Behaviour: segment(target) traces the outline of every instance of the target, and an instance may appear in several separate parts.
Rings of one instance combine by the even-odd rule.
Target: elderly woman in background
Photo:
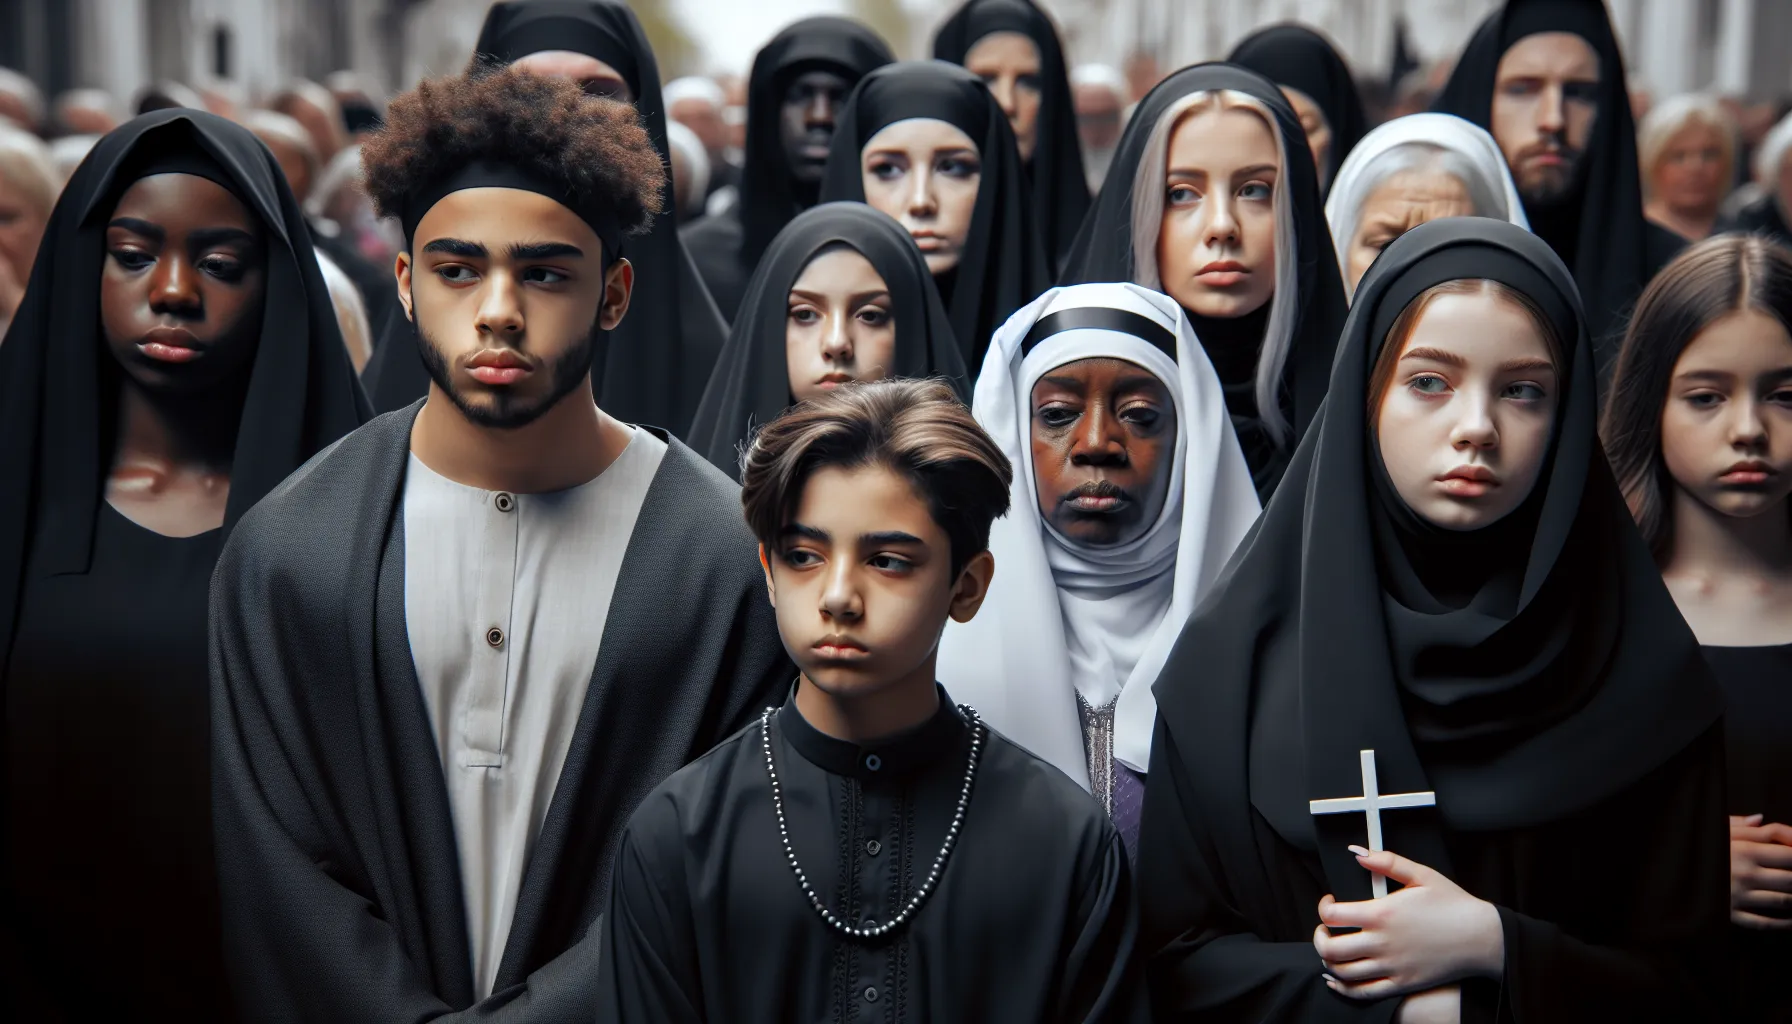
[[[1326,205],[1326,215],[1346,289],[1350,294],[1382,250],[1407,231],[1427,221],[1454,216],[1478,216],[1504,220],[1529,229],[1520,198],[1498,145],[1489,133],[1464,119],[1441,113],[1417,113],[1394,119],[1366,134],[1340,166]]]
[[[1754,165],[1755,184],[1762,194],[1742,207],[1735,216],[1723,223],[1722,230],[1751,232],[1764,235],[1783,245],[1792,247],[1792,113],[1778,122],[1767,134],[1755,154]]]
[[[1688,94],[1672,97],[1655,104],[1638,127],[1638,156],[1645,197],[1645,215],[1655,223],[1695,242],[1714,234],[1720,206],[1734,181],[1737,133],[1733,119],[1715,97]]]
[[[47,146],[32,133],[9,126],[0,126],[0,333],[9,325],[21,301],[52,207],[60,192],[60,183]]]

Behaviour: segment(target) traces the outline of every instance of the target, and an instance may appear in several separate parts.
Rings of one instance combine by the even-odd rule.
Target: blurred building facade
[[[297,76],[319,78],[332,71],[350,69],[389,91],[464,66],[490,0],[0,0],[0,64],[26,72],[51,94],[75,86],[100,87],[127,101],[150,83],[170,79],[250,100]],[[1409,53],[1423,62],[1450,58],[1498,0],[1039,0],[1061,24],[1073,61],[1121,64],[1146,54],[1165,72],[1196,61],[1218,58],[1253,28],[1281,20],[1301,20],[1329,34],[1362,74],[1385,74],[1395,54],[1396,24],[1403,24]],[[1608,0],[1631,67],[1655,95],[1709,89],[1763,100],[1792,93],[1792,62],[1784,58],[1792,35],[1792,0]],[[750,3],[754,0],[632,0],[657,50],[664,75],[711,69],[703,54],[702,24],[690,13],[705,3]],[[901,52],[924,54],[931,31],[959,0],[816,0],[813,7],[856,15],[904,38],[891,40]],[[781,26],[767,22],[762,31],[767,38]]]

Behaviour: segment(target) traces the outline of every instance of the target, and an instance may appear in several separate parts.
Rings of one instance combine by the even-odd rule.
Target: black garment
[[[865,256],[889,288],[891,313],[896,335],[894,358],[887,375],[903,377],[945,376],[967,405],[971,388],[963,362],[924,259],[900,224],[862,203],[825,203],[798,216],[780,233],[759,264],[691,429],[691,445],[725,473],[739,477],[739,446],[755,428],[778,416],[791,404],[786,343],[790,290],[814,256],[823,248],[842,242]]]
[[[880,940],[849,940],[829,928],[804,896],[780,843],[761,726],[754,723],[659,787],[634,815],[624,839],[604,933],[598,1019],[626,1024],[823,1021],[1002,1022],[1117,1021],[1127,1019],[1137,986],[1132,968],[1136,921],[1126,858],[1119,836],[1098,805],[1063,774],[993,731],[986,733],[964,822],[939,883],[905,927]],[[772,717],[771,743],[793,849],[813,888],[831,910],[855,924],[890,921],[928,877],[958,805],[970,750],[970,726],[942,692],[939,712],[911,732],[867,748],[830,737],[809,725],[791,701]]]
[[[1029,187],[1037,232],[1055,275],[1091,205],[1071,89],[1061,42],[1051,18],[1029,0],[968,0],[940,26],[933,43],[934,58],[962,65],[971,49],[984,37],[997,32],[1016,32],[1031,38],[1040,56],[1039,86],[1041,101],[1034,154],[1022,163]]]
[[[1734,217],[1720,222],[1717,232],[1748,232],[1762,235],[1782,246],[1792,248],[1792,230],[1781,210],[1775,195],[1770,192],[1742,207]]]
[[[402,500],[411,429],[419,405],[375,420],[302,470],[249,516],[222,553],[211,602],[216,821],[227,957],[243,1012],[251,1020],[358,1022],[485,1020],[550,1021],[589,1019],[595,995],[598,931],[590,928],[607,898],[612,858],[628,815],[653,786],[730,734],[779,693],[790,674],[733,484],[672,438],[628,543],[580,721],[531,855],[493,996],[476,1002],[454,830],[441,764],[406,636]]]
[[[1491,113],[1498,62],[1512,45],[1527,36],[1545,32],[1568,32],[1582,37],[1597,53],[1601,70],[1597,114],[1572,187],[1565,197],[1549,205],[1523,200],[1532,231],[1547,242],[1573,271],[1587,318],[1603,395],[1632,306],[1648,282],[1686,244],[1684,239],[1644,218],[1634,124],[1622,56],[1601,0],[1508,0],[1507,5],[1484,22],[1468,45],[1432,109],[1457,115],[1491,131]]]
[[[1249,35],[1236,46],[1225,60],[1261,74],[1280,85],[1302,91],[1319,106],[1332,133],[1327,165],[1318,169],[1323,193],[1327,195],[1336,171],[1368,129],[1367,117],[1349,66],[1324,36],[1303,25],[1290,23],[1270,26]]]
[[[619,249],[635,268],[635,285],[627,316],[605,338],[592,373],[597,404],[624,422],[659,425],[680,434],[687,428],[726,334],[726,326],[678,235],[672,203],[668,200],[648,235],[628,239]],[[622,75],[662,163],[669,167],[665,116],[657,64],[638,20],[623,0],[502,0],[491,7],[475,48],[476,58],[508,63],[538,51],[563,50],[586,54],[613,66]],[[393,318],[365,375],[377,411],[386,412],[402,407],[426,395],[430,382],[409,323]]]
[[[202,111],[175,109],[140,116],[101,139],[74,174],[52,213],[23,302],[0,349],[0,689],[6,694],[5,941],[29,955],[0,961],[5,1000],[33,987],[53,984],[76,1016],[127,1009],[132,1016],[206,1017],[226,999],[216,928],[210,837],[204,601],[211,565],[222,538],[252,505],[313,452],[358,426],[367,414],[298,205],[267,149],[247,129]],[[169,171],[201,174],[228,189],[261,221],[266,233],[266,289],[259,341],[243,394],[224,530],[186,540],[159,537],[125,520],[102,500],[114,450],[120,370],[106,349],[98,312],[107,223],[118,198],[141,176]]]
[[[744,166],[741,176],[739,200],[731,209],[693,224],[681,234],[723,316],[731,322],[736,318],[749,281],[770,243],[795,215],[817,203],[819,183],[806,186],[793,178],[783,144],[781,120],[783,98],[792,80],[812,70],[824,70],[843,76],[851,88],[869,72],[896,60],[885,42],[870,28],[850,19],[817,16],[799,21],[779,32],[756,56],[749,81]]]
[[[1728,793],[1725,809],[1733,815],[1763,814],[1765,822],[1792,824],[1792,645],[1769,647],[1703,647],[1703,653],[1726,697],[1725,730]],[[1792,967],[1792,933],[1759,931],[1732,927],[1731,976],[1732,1018],[1739,1021],[1792,1021],[1792,986],[1787,983],[1787,970]]]
[[[1370,880],[1345,847],[1364,840],[1363,815],[1310,815],[1308,800],[1361,794],[1358,751],[1374,750],[1381,793],[1435,791],[1437,807],[1384,813],[1386,847],[1438,870],[1500,908],[1506,947],[1505,981],[1465,987],[1465,1018],[1520,1020],[1702,1020],[1715,998],[1728,905],[1718,691],[1632,522],[1596,441],[1593,357],[1568,271],[1541,240],[1503,221],[1454,217],[1416,227],[1390,246],[1360,284],[1330,384],[1335,396],[1297,451],[1283,485],[1207,602],[1195,613],[1155,688],[1160,710],[1141,834],[1142,946],[1160,1012],[1212,1009],[1214,1020],[1387,1020],[1395,1001],[1359,1006],[1326,990],[1311,942],[1320,894],[1365,900]],[[1396,315],[1429,285],[1462,278],[1499,279],[1534,300],[1571,343],[1550,453],[1530,500],[1492,528],[1447,537],[1406,508],[1386,481],[1363,404],[1371,365]]]
[[[983,82],[960,67],[937,61],[905,61],[878,69],[866,77],[852,95],[837,126],[822,190],[823,201],[866,199],[860,162],[863,148],[883,127],[908,118],[934,118],[956,126],[977,143],[982,161],[980,184],[969,232],[956,268],[934,276],[967,368],[976,373],[995,330],[1015,311],[1051,286],[1048,263],[1038,235],[1011,129]]]
[[[147,1006],[171,1019],[214,1020],[230,1017],[230,999],[223,977],[211,835],[209,716],[205,645],[207,587],[223,538],[221,530],[181,539],[156,535],[103,504],[99,512],[90,572],[49,575],[40,561],[28,575],[11,663],[6,674],[7,840],[15,927],[26,940],[23,969],[37,987],[80,994],[77,1017],[136,1016]]]
[[[1281,412],[1294,431],[1289,438],[1278,437],[1261,418],[1253,385],[1239,388],[1237,376],[1226,376],[1228,407],[1260,496],[1266,502],[1281,478],[1289,456],[1308,427],[1326,393],[1334,351],[1348,310],[1310,149],[1295,114],[1277,85],[1261,75],[1234,65],[1210,63],[1183,69],[1165,79],[1140,101],[1128,123],[1105,183],[1077,239],[1060,281],[1065,284],[1137,280],[1133,264],[1132,193],[1138,174],[1163,175],[1162,167],[1142,171],[1140,163],[1155,126],[1175,103],[1194,92],[1231,89],[1256,98],[1273,113],[1285,159],[1286,194],[1291,198],[1299,288],[1294,300],[1299,310],[1282,375]],[[1228,331],[1206,318],[1196,319],[1197,333],[1215,365],[1235,365],[1244,325]],[[1259,330],[1254,346],[1260,352],[1264,336]],[[1276,296],[1271,303],[1289,301],[1290,296]]]

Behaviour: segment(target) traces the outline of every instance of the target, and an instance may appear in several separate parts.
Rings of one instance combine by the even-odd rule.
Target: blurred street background
[[[425,75],[463,67],[489,0],[0,0],[0,64],[24,72],[49,96],[76,87],[98,88],[127,103],[153,83],[174,80],[236,102],[253,102],[295,78],[323,79],[333,72],[355,72],[367,85],[390,93]],[[1391,72],[1411,73],[1457,52],[1491,4],[1490,0],[1040,0],[1060,23],[1072,62],[1106,64],[1141,79],[1219,55],[1256,26],[1297,19],[1328,33],[1363,78],[1389,81]],[[1771,100],[1792,91],[1792,0],[1611,0],[1610,6],[1635,82],[1656,95],[1706,91],[1752,100]],[[757,47],[790,20],[817,13],[849,13],[882,31],[901,57],[924,56],[932,31],[954,5],[950,0],[634,0],[666,76],[744,74]]]

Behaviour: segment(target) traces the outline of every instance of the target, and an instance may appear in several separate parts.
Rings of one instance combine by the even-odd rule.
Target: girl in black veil
[[[206,616],[209,575],[226,536],[253,505],[312,455],[364,422],[370,413],[348,359],[302,215],[272,155],[246,128],[201,111],[175,109],[142,115],[103,138],[71,178],[52,215],[23,306],[0,348],[0,686],[6,697],[5,902],[7,993],[31,1020],[72,1005],[94,1015],[209,1020],[231,1015],[221,961],[211,837]]]
[[[1065,255],[1091,205],[1068,73],[1059,35],[1049,16],[1028,0],[969,0],[948,18],[935,35],[933,57],[966,67],[988,84],[1014,129],[1041,241],[1055,269]]]
[[[1131,117],[1101,192],[1076,239],[1061,283],[1129,281],[1166,292],[1182,304],[1222,382],[1233,424],[1260,494],[1266,501],[1323,397],[1346,304],[1310,149],[1299,122],[1279,87],[1257,73],[1228,64],[1202,64],[1175,72],[1141,100]],[[1223,187],[1207,182],[1210,175],[1225,176]]]
[[[1158,895],[1144,907],[1142,940],[1159,1015],[1224,1020],[1465,1020],[1709,1020],[1729,902],[1722,806],[1721,698],[1616,489],[1594,430],[1596,371],[1572,276],[1544,242],[1503,220],[1455,217],[1420,225],[1391,244],[1362,281],[1340,346],[1326,406],[1294,456],[1286,480],[1179,641],[1155,687],[1160,712],[1140,837],[1140,886]],[[1374,818],[1326,803],[1369,793],[1399,798]]]
[[[997,326],[1050,285],[1049,267],[1038,236],[1012,131],[983,82],[960,67],[940,61],[907,61],[882,67],[865,77],[849,99],[834,134],[821,199],[865,202],[896,219],[917,242],[932,273],[966,365],[974,374]]]
[[[686,430],[728,330],[679,236],[671,203],[667,203],[648,235],[629,239],[620,253],[635,267],[635,287],[626,317],[607,337],[592,376],[599,406],[622,421],[660,426],[681,435]],[[502,0],[491,7],[475,48],[474,63],[505,65],[545,57],[533,73],[578,75],[587,90],[633,104],[664,163],[669,160],[658,67],[650,46],[632,10],[619,0]],[[389,320],[366,376],[375,407],[384,413],[423,398],[430,384],[410,322],[396,317]],[[587,63],[594,69],[589,75],[579,69]]]
[[[691,443],[716,466],[738,478],[740,442],[794,403],[846,380],[944,376],[962,401],[968,399],[969,385],[965,367],[926,264],[902,227],[889,217],[861,203],[826,203],[800,214],[776,236],[754,274],[691,431]],[[799,286],[824,257],[856,259],[857,267],[832,268],[832,279],[864,283],[847,289]]]

